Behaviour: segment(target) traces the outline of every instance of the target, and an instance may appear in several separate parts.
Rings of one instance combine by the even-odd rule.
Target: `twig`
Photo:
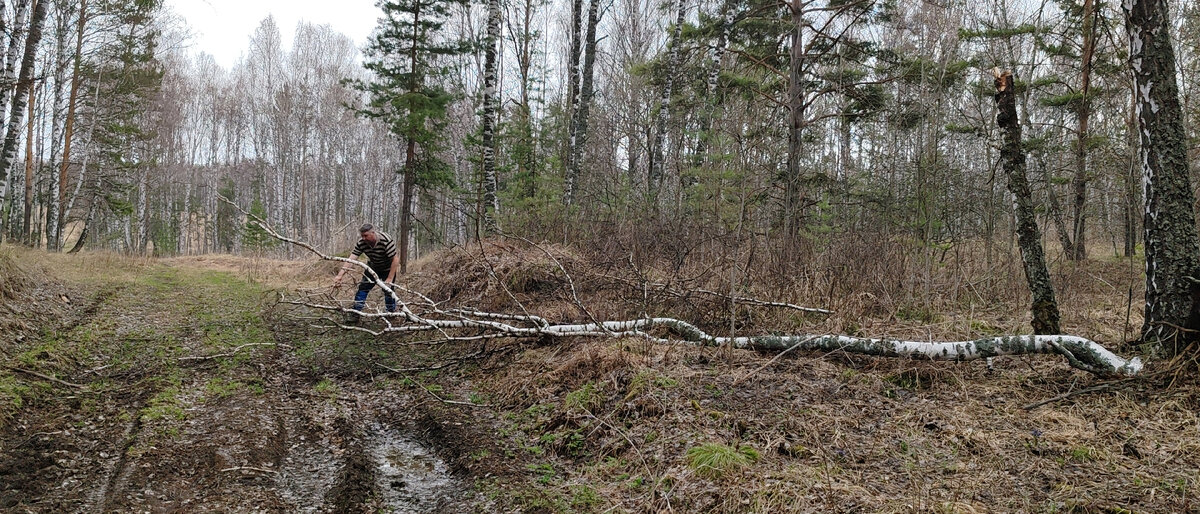
[[[1025,411],[1031,411],[1048,404],[1053,403],[1076,396],[1110,389],[1118,385],[1134,380],[1134,377],[1102,383],[1094,386],[1065,393],[1051,398],[1032,403],[1022,406]]]
[[[406,368],[394,368],[375,362],[376,365],[392,372],[398,373],[439,370],[459,363],[466,360],[473,359],[482,355],[485,351],[481,350],[475,353],[456,359],[450,360],[438,365],[426,367]]]
[[[518,239],[536,248],[550,258],[562,273],[567,281],[573,303],[594,323],[599,324],[599,321],[583,303],[578,297],[574,280],[561,263],[550,251],[543,247],[534,243],[525,237],[505,234],[501,233],[505,237]]]
[[[775,355],[771,360],[759,367],[747,373],[733,382],[731,387],[736,386],[746,379],[758,372],[772,365],[779,360],[782,356],[808,342],[814,339],[814,337],[810,337],[789,347]]]
[[[7,369],[40,378],[73,388],[82,389],[86,388],[88,386],[68,382],[43,374],[29,370],[10,366],[6,366]]]
[[[241,350],[248,347],[261,346],[293,348],[289,345],[280,343],[247,343],[234,348],[230,352],[205,356],[195,356],[181,357],[177,360],[182,362],[187,361],[204,361],[226,357],[231,357]]]
[[[247,466],[240,466],[236,467],[232,467],[219,470],[222,472],[245,471],[252,471],[266,473],[278,473],[278,471],[276,470],[262,468]]]
[[[470,402],[465,402],[445,399],[439,396],[420,382],[414,379],[399,369],[389,367],[376,362],[376,365],[390,371],[398,373],[407,380],[412,382],[417,385],[426,392],[438,401],[446,404],[489,408],[493,407],[489,404],[478,404]]]
[[[765,301],[752,298],[728,295],[714,291],[700,289],[696,289],[695,292],[717,296],[725,298],[737,303],[760,306],[787,308],[804,312],[815,313],[830,315],[834,313],[832,310],[800,306],[784,302]]]
[[[784,302],[768,301],[747,297],[731,295],[705,289],[695,289],[680,291],[671,289],[669,284],[646,281],[644,285],[655,288],[662,293],[681,298],[693,293],[707,294],[737,303],[765,307],[774,307],[791,309],[803,312],[832,315],[835,311],[820,308],[806,307]],[[600,275],[606,278],[633,285],[630,280],[610,275]]]

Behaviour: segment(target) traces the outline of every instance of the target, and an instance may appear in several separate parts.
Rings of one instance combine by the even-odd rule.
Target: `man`
[[[360,229],[360,238],[351,253],[351,258],[356,259],[365,254],[368,259],[368,265],[375,274],[385,283],[391,284],[395,277],[395,273],[399,266],[399,257],[394,240],[387,234],[376,230],[370,223],[363,225]],[[375,285],[375,280],[365,270],[359,283],[353,308],[358,311],[362,310],[369,292]],[[388,312],[396,312],[396,298],[385,293],[385,303]],[[339,271],[334,281],[335,286],[340,285],[347,270],[353,269],[345,264]],[[357,321],[357,314],[352,314],[347,317],[347,321]]]

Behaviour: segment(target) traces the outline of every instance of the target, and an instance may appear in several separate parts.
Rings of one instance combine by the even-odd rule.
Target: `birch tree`
[[[600,17],[599,8],[599,0],[590,0],[589,3],[585,41],[583,49],[583,63],[580,73],[578,98],[575,103],[575,110],[572,112],[568,164],[563,195],[564,203],[568,205],[572,204],[580,180],[584,150],[587,144],[589,119],[594,87],[597,37],[596,32]]]
[[[658,105],[656,118],[655,135],[650,158],[648,178],[648,189],[652,204],[657,202],[658,193],[662,183],[664,172],[664,148],[674,83],[679,65],[680,56],[681,34],[685,13],[685,0],[676,0],[674,7],[675,18],[673,23],[670,27],[667,49],[668,55],[667,61],[666,78]]]
[[[7,196],[6,185],[15,155],[20,126],[25,113],[27,95],[33,80],[33,70],[37,49],[42,36],[43,26],[50,1],[37,1],[30,19],[28,31],[24,41],[19,75],[15,84],[15,90],[12,94],[11,109],[0,154],[0,204]],[[13,36],[10,40],[8,62],[14,60],[16,47],[12,43],[17,40],[15,31]],[[18,4],[18,27],[20,27],[20,13],[24,11]],[[0,102],[0,114],[2,114],[4,105]],[[6,76],[11,76],[6,65]],[[0,93],[0,97],[8,96]]]
[[[1007,177],[1009,190],[1013,197],[1017,226],[1017,234],[1026,277],[1032,296],[1032,324],[1035,334],[1060,334],[1058,309],[1041,242],[1041,235],[1037,225],[1033,207],[1032,196],[1026,174],[1026,159],[1021,137],[1021,126],[1017,118],[1015,83],[1013,75],[1006,71],[1002,73],[997,70],[995,78],[997,110],[997,123],[1002,133],[1002,143],[1000,152],[1001,164]]]
[[[1200,327],[1200,319],[1197,315],[1197,299],[1200,283],[1197,279],[1200,251],[1194,214],[1187,141],[1184,129],[1176,79],[1175,55],[1171,37],[1167,3],[1163,0],[1130,0],[1123,4],[1130,46],[1130,62],[1133,74],[1139,145],[1137,160],[1143,178],[1145,203],[1144,230],[1146,273],[1145,315],[1142,333],[1145,341],[1157,343],[1167,355],[1173,355],[1185,349],[1189,341],[1195,340],[1194,331]]]
[[[499,211],[499,202],[497,194],[498,182],[496,167],[496,136],[498,65],[498,45],[500,41],[501,10],[499,0],[488,0],[487,9],[487,31],[485,39],[485,62],[483,88],[481,132],[482,146],[483,189],[482,222],[484,234],[496,231],[496,216]]]

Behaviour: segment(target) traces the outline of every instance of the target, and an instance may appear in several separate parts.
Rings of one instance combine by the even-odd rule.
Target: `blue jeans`
[[[360,311],[364,308],[366,299],[370,290],[376,285],[375,280],[371,278],[369,274],[364,272],[362,279],[361,279],[355,296],[355,300],[353,308]],[[384,295],[386,308],[388,312],[396,312],[396,300],[394,296],[385,293]],[[385,280],[391,269],[378,270],[373,268],[380,280]]]

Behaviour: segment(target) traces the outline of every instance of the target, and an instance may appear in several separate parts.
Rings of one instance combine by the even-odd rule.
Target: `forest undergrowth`
[[[448,510],[755,512],[867,511],[878,512],[1180,512],[1195,509],[1200,469],[1200,388],[1153,362],[1143,378],[1108,382],[1070,368],[1056,356],[1009,357],[961,363],[872,358],[838,352],[782,355],[627,338],[463,341],[427,345],[428,336],[378,336],[330,328],[321,313],[277,301],[278,295],[327,295],[345,301],[353,291],[328,289],[337,263],[210,256],[138,260],[101,252],[64,257],[5,247],[0,253],[4,301],[0,380],[0,442],[14,464],[0,469],[2,508],[63,509],[159,507],[366,510],[395,506],[397,489],[381,479],[387,466],[373,462],[383,434],[409,433],[444,464],[455,484],[431,493]],[[767,252],[694,253],[679,266],[670,258],[621,251],[617,238],[591,249],[502,238],[436,252],[415,262],[402,284],[445,306],[511,313],[527,311],[557,322],[670,314],[715,334],[830,333],[943,340],[1029,332],[1020,266],[1010,251],[978,249],[889,250],[902,242],[848,241],[838,249],[843,258],[821,257],[785,265]],[[1139,351],[1126,341],[1140,324],[1140,263],[1095,256],[1082,263],[1051,260],[1067,333],[1093,338],[1126,357]],[[731,295],[834,310],[829,316],[730,302]],[[104,490],[71,496],[60,491],[68,481],[104,483]],[[26,476],[17,465],[43,471]],[[313,467],[324,458],[337,466]]]

